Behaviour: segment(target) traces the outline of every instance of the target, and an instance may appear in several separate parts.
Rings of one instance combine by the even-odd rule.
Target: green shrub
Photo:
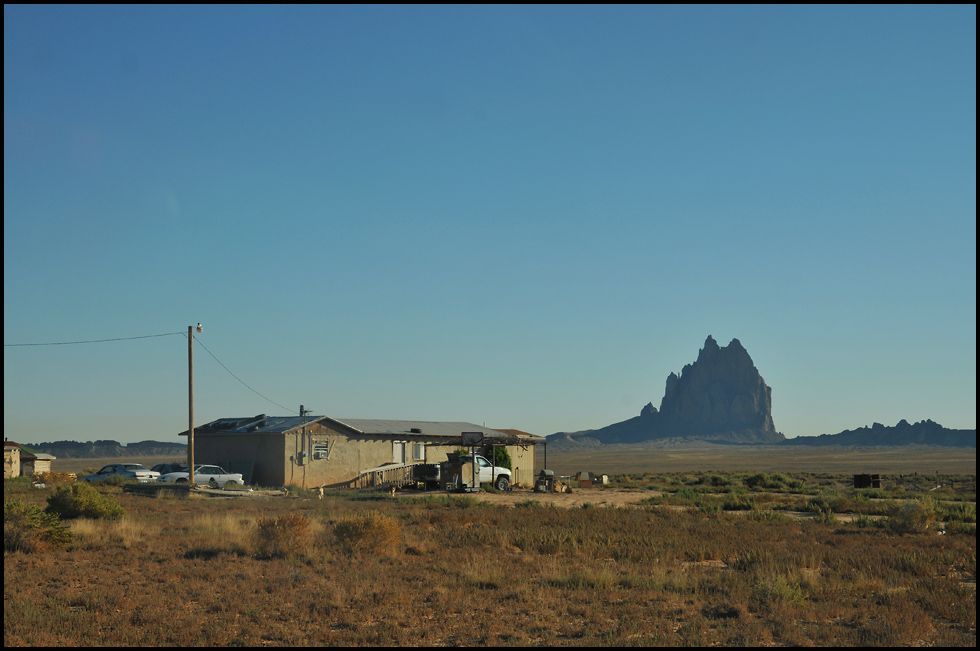
[[[815,520],[827,524],[834,524],[838,521],[835,515],[835,511],[834,507],[837,501],[834,497],[829,498],[825,496],[818,496],[808,500],[805,506],[805,510],[809,512],[815,513]]]
[[[909,500],[892,508],[888,516],[888,529],[895,533],[923,533],[929,530],[932,524],[936,519],[936,511],[935,504],[929,499]]]
[[[874,518],[864,515],[859,515],[854,521],[855,526],[859,528],[883,528],[886,526],[884,520],[880,518]]]
[[[975,537],[977,528],[974,524],[972,524],[954,520],[947,522],[945,529],[947,534],[952,534],[971,535]]]
[[[102,486],[106,487],[111,486],[123,486],[129,484],[139,483],[139,480],[134,477],[120,474],[114,474],[101,479],[92,480],[89,484],[95,486]]]
[[[722,509],[722,504],[719,500],[708,497],[700,496],[694,501],[694,505],[700,513],[719,513]]]
[[[287,558],[297,554],[307,547],[310,540],[310,520],[302,514],[297,512],[291,512],[275,518],[261,518],[256,521],[255,541],[256,557],[261,558]]]
[[[377,513],[372,513],[364,515],[349,515],[342,518],[334,527],[334,534],[338,542],[344,551],[349,554],[361,552],[368,552],[384,555],[390,555],[396,551],[402,540],[402,530],[401,525],[390,517]]]
[[[86,518],[114,520],[121,519],[126,513],[114,497],[100,493],[97,489],[83,482],[77,482],[69,485],[62,486],[51,496],[47,500],[48,505],[45,511],[63,519]]]
[[[33,493],[37,491],[33,486],[33,480],[29,477],[18,476],[20,477],[4,478],[4,495],[23,494]]]
[[[793,479],[781,473],[775,473],[771,474],[763,473],[759,473],[743,478],[743,482],[746,487],[753,489],[761,489],[779,491],[801,492],[806,488],[806,483],[800,479]]]
[[[31,552],[41,551],[53,547],[63,546],[70,542],[71,534],[67,527],[56,515],[43,511],[40,506],[13,500],[4,500],[4,550],[12,552],[16,551]]]
[[[955,504],[941,504],[937,505],[937,517],[947,522],[957,521],[964,523],[976,523],[976,504],[960,503]]]
[[[531,508],[537,508],[542,506],[540,500],[528,499],[515,503],[515,508],[524,508],[522,509]]]
[[[753,521],[766,522],[773,522],[786,520],[787,516],[772,508],[760,509],[756,507],[750,511],[747,517]]]
[[[779,604],[797,607],[804,606],[808,598],[807,592],[799,583],[788,580],[780,575],[772,578],[760,579],[753,588],[751,603],[755,606],[754,610],[761,611],[771,610],[772,605]]]
[[[750,488],[777,488],[780,486],[774,483],[766,473],[759,473],[746,477],[743,481],[744,485]]]
[[[732,480],[727,477],[715,474],[701,476],[698,480],[698,484],[716,487],[728,487],[732,485]]]
[[[680,504],[684,502],[695,502],[702,498],[702,493],[694,489],[687,488],[683,488],[676,491],[671,497],[671,503]]]
[[[758,510],[758,505],[754,498],[738,495],[729,495],[723,500],[722,509],[726,511],[753,510]]]
[[[510,455],[506,448],[490,446],[487,446],[481,449],[481,454],[491,462],[495,466],[512,469],[512,460]]]
[[[466,509],[480,506],[483,503],[475,497],[467,495],[461,495],[457,496],[449,495],[440,495],[434,497],[430,500],[432,504],[437,504],[453,508]]]

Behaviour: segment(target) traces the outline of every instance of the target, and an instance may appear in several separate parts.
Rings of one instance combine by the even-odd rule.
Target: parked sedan
[[[194,465],[195,485],[209,485],[213,487],[239,486],[243,485],[243,476],[238,473],[228,473],[220,467],[212,465],[202,465]],[[160,475],[157,482],[183,484],[189,482],[189,474],[186,470]]]
[[[159,472],[153,471],[140,464],[130,463],[118,463],[105,466],[96,473],[81,478],[82,481],[91,482],[95,482],[109,479],[115,477],[125,477],[143,483],[149,482],[155,480],[160,476]]]
[[[184,463],[160,463],[152,467],[151,470],[156,471],[162,475],[174,472],[187,472],[188,464]]]

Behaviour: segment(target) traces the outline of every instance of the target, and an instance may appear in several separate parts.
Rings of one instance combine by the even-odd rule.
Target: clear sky
[[[772,390],[774,425],[789,437],[929,418],[951,428],[976,428],[976,7],[44,7],[4,6],[4,431],[10,440],[175,440],[187,417],[187,325],[205,324],[195,344],[195,419],[297,412],[300,404],[335,417],[467,421],[542,434],[597,428],[635,416],[648,401],[659,407],[668,374],[694,361],[708,334],[723,346],[738,337]],[[65,347],[10,345],[167,335]]]

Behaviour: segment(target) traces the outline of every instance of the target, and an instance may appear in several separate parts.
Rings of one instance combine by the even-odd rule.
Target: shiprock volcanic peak
[[[684,367],[680,375],[670,372],[659,411],[650,403],[643,408],[639,416],[600,429],[571,433],[562,432],[548,437],[551,442],[591,444],[635,443],[654,440],[679,439],[738,444],[777,444],[786,438],[775,429],[771,413],[771,390],[760,375],[748,353],[736,338],[727,346],[721,348],[709,334],[695,362]]]
[[[577,447],[593,447],[605,444],[627,444],[653,442],[658,446],[687,446],[716,443],[765,445],[778,444],[818,446],[890,446],[919,445],[957,447],[976,447],[976,430],[950,430],[928,419],[911,425],[904,419],[892,428],[876,423],[872,426],[819,436],[804,436],[788,439],[776,431],[771,414],[771,392],[738,339],[733,339],[727,347],[720,347],[709,335],[695,362],[684,367],[680,375],[670,372],[659,411],[650,403],[643,408],[639,416],[595,430],[556,433],[548,437],[549,443]]]

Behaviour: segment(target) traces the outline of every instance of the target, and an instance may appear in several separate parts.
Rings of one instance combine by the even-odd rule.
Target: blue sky
[[[460,420],[545,434],[601,427],[636,415],[647,401],[659,406],[667,375],[693,361],[709,333],[723,346],[738,337],[772,389],[774,423],[787,436],[825,434],[867,425],[929,418],[953,428],[976,428],[976,8],[969,7],[149,7],[4,7],[4,430],[14,440],[172,439],[187,421],[186,326],[204,323],[195,351],[196,420],[299,410],[342,417]],[[86,345],[29,347],[9,345],[165,335],[169,336]]]

